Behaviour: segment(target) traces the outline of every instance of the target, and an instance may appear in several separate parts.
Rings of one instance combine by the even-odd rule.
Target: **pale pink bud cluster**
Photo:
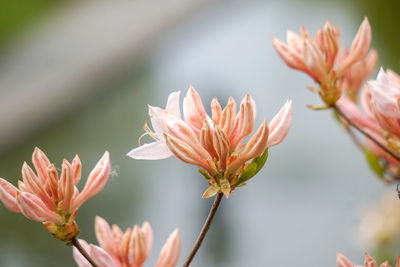
[[[39,222],[43,222],[45,227],[56,237],[60,239],[67,240],[71,239],[77,231],[77,226],[74,220],[77,214],[79,208],[87,199],[100,192],[107,182],[110,170],[110,164],[109,153],[105,152],[103,156],[99,161],[91,172],[84,188],[80,193],[76,186],[81,178],[82,164],[77,154],[71,163],[64,159],[60,177],[55,167],[48,159],[44,153],[39,148],[35,148],[32,159],[36,172],[25,162],[22,168],[22,181],[18,181],[18,188],[0,177],[0,199],[7,208],[14,212],[19,212],[28,218]]]
[[[366,90],[365,94],[370,94],[370,101],[367,102],[366,108],[369,108],[376,118],[381,127],[393,135],[400,137],[400,108],[399,104],[400,98],[400,76],[391,70],[384,71],[381,67],[376,80],[370,81],[367,84]]]
[[[127,228],[124,233],[119,226],[115,225],[110,226],[102,217],[95,217],[95,233],[99,246],[89,244],[83,240],[79,240],[82,246],[93,260],[97,263],[99,267],[141,267],[147,259],[152,248],[153,236],[152,230],[149,223],[145,222],[140,228],[137,224],[132,228]],[[171,233],[162,249],[157,263],[154,267],[174,267],[177,263],[179,258],[181,247],[181,241],[178,229]],[[73,250],[73,256],[79,267],[91,267],[89,263],[75,247]]]
[[[376,261],[367,253],[365,253],[364,264],[362,265],[355,265],[348,260],[345,256],[338,252],[337,252],[336,256],[337,266],[340,267],[378,267],[378,265]],[[387,262],[389,261],[386,261],[379,265],[381,267],[391,267],[391,265]],[[398,256],[396,266],[394,267],[400,267],[400,256]]]
[[[256,106],[254,101],[248,94],[243,98],[237,112],[237,104],[231,96],[226,106],[223,110],[216,97],[212,100],[211,105],[212,117],[206,114],[201,98],[194,88],[190,87],[183,102],[183,111],[184,119],[181,118],[179,103],[179,92],[171,93],[168,99],[166,109],[149,106],[149,113],[154,131],[153,133],[146,126],[146,130],[156,141],[152,143],[143,145],[130,151],[127,156],[137,159],[161,159],[174,155],[185,162],[199,166],[203,175],[208,179],[210,187],[202,197],[210,197],[218,193],[223,192],[227,198],[235,187],[241,184],[240,175],[247,167],[249,161],[262,155],[267,148],[278,144],[286,137],[291,123],[292,108],[291,101],[287,102],[268,125],[265,119],[255,133],[250,137],[255,127]]]
[[[316,81],[320,87],[320,91],[311,87],[312,90],[318,91],[325,103],[329,106],[333,105],[340,97],[342,90],[346,92],[353,100],[366,76],[371,74],[377,63],[377,54],[375,50],[370,51],[371,37],[371,28],[367,18],[365,18],[360,27],[354,39],[350,49],[340,46],[340,32],[338,26],[332,26],[328,20],[322,29],[319,29],[314,39],[310,35],[304,27],[301,27],[301,34],[299,35],[291,31],[287,31],[287,44],[273,37],[273,45],[279,55],[288,66],[306,73]]]

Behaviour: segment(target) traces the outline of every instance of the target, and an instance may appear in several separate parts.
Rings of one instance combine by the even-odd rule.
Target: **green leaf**
[[[253,160],[254,161],[257,163],[257,172],[261,170],[261,169],[264,165],[268,157],[268,147],[263,153],[262,155],[258,157]]]
[[[239,184],[250,179],[251,178],[257,173],[257,164],[255,162],[251,162],[243,171],[240,176],[238,181],[237,184]]]
[[[384,176],[384,168],[380,162],[379,159],[379,157],[372,153],[367,149],[364,146],[363,150],[364,154],[371,169],[381,178]]]
[[[201,174],[206,178],[204,179],[209,180],[211,178],[206,171],[200,168],[198,170],[200,174]]]
[[[264,165],[268,157],[268,147],[263,153],[263,154],[258,157],[254,158],[250,164],[244,169],[240,176],[236,185],[237,186],[247,181],[257,174],[262,168]]]

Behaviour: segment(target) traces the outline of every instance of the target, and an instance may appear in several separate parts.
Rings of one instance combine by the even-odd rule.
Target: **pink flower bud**
[[[94,168],[89,175],[88,179],[83,190],[73,201],[72,208],[79,208],[86,200],[100,192],[104,187],[108,179],[110,171],[110,159],[108,151],[106,151],[103,156],[98,162]]]
[[[46,221],[50,221],[57,222],[61,220],[61,217],[56,213],[48,208],[43,202],[40,198],[32,194],[24,192],[17,192],[17,197],[16,195],[17,202],[21,212],[28,218],[35,221],[41,222]]]
[[[370,48],[371,40],[372,38],[371,27],[367,18],[365,17],[354,39],[348,55],[344,62],[339,66],[338,73],[343,73],[349,66],[355,62],[360,60],[366,56]]]
[[[108,223],[102,218],[96,215],[95,220],[95,232],[97,240],[101,247],[106,251],[111,254],[116,254],[117,252],[114,245],[113,233]]]
[[[235,159],[228,165],[228,169],[234,173],[240,166],[244,165],[247,161],[260,155],[266,150],[269,132],[268,126],[266,121],[264,120],[257,132],[253,135],[239,156]]]
[[[50,162],[44,152],[42,151],[37,147],[35,147],[34,152],[32,156],[32,161],[37,172],[39,177],[42,181],[44,184],[44,181],[48,179],[47,169],[50,164]]]
[[[304,61],[301,55],[302,48],[301,47],[301,41],[299,37],[289,30],[287,36],[289,46],[284,43],[275,37],[272,38],[272,42],[275,49],[282,60],[286,63],[288,67],[302,71],[307,73],[312,76],[315,76],[308,69],[304,62]],[[312,77],[315,78],[317,77]]]
[[[214,97],[211,103],[211,108],[213,121],[214,125],[218,125],[219,123],[222,111],[222,109],[216,97]]]
[[[268,142],[267,146],[269,147],[274,146],[282,142],[283,140],[287,135],[290,128],[291,123],[292,119],[292,101],[288,100],[271,121],[269,125],[269,135]]]
[[[28,191],[29,192],[33,194],[38,196],[49,209],[51,209],[55,210],[56,206],[52,199],[51,199],[49,195],[44,188],[42,182],[36,175],[26,162],[24,162],[22,169],[22,175],[24,183],[25,186]],[[37,148],[36,151],[38,150]]]
[[[206,117],[206,115],[205,110],[200,97],[198,93],[196,92],[192,86],[190,86],[186,96],[183,101],[183,111],[185,120],[187,123],[193,130],[196,134],[199,134],[201,128]]]
[[[245,138],[252,133],[254,129],[255,117],[254,111],[255,109],[255,105],[254,100],[252,100],[249,94],[246,94],[241,103],[239,113],[236,115],[234,127],[230,136],[230,140],[231,150],[234,151],[239,143]]]
[[[228,135],[230,135],[231,131],[233,128],[235,119],[236,111],[236,103],[232,97],[230,97],[227,105],[224,109],[221,114],[221,119],[220,117],[219,125],[220,129],[226,133]]]
[[[199,155],[195,149],[188,144],[183,142],[178,139],[173,137],[168,134],[165,134],[165,136],[166,142],[171,151],[181,160],[187,163],[196,165],[207,170],[211,172],[211,170],[209,164],[208,166],[207,159],[211,157],[207,156],[206,158],[202,157],[202,155]]]
[[[62,206],[64,212],[68,212],[70,209],[70,207],[74,192],[74,181],[75,177],[73,176],[70,163],[65,159],[62,165],[62,171],[60,179],[59,194],[59,195],[63,197],[63,201]]]
[[[328,76],[327,78],[328,68],[322,54],[318,47],[315,44],[311,39],[307,38],[303,39],[303,59],[304,63],[309,70],[317,79],[317,81],[324,84],[328,82]]]
[[[72,171],[72,175],[74,179],[74,184],[80,183],[79,182],[81,178],[81,174],[82,166],[80,159],[78,155],[76,155],[72,162],[71,171]]]
[[[174,267],[177,263],[178,262],[181,248],[181,241],[178,228],[168,237],[168,238],[166,242],[161,251],[156,267]]]
[[[20,209],[17,203],[16,198],[18,192],[19,192],[17,188],[12,185],[12,184],[1,178],[0,179],[0,199],[6,207],[8,209],[14,212],[20,212]]]
[[[123,258],[129,258],[130,245],[132,230],[129,228],[128,227],[122,236],[119,246],[118,250],[118,254]]]
[[[135,225],[133,231],[129,246],[130,248],[130,254],[132,258],[136,265],[137,266],[142,266],[143,264],[146,260],[148,256],[148,249],[146,237],[139,227],[139,226]]]

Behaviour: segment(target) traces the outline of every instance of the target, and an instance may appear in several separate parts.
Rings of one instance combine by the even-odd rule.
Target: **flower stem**
[[[98,265],[92,260],[88,254],[81,245],[76,237],[74,237],[71,241],[72,245],[76,247],[77,249],[86,259],[93,267],[98,267]]]
[[[184,264],[183,263],[183,267],[188,267],[196,254],[202,243],[209,229],[215,214],[219,206],[223,196],[223,193],[218,193],[211,208],[208,216],[197,239],[194,245],[193,246],[191,251]]]
[[[383,144],[381,143],[377,140],[371,135],[356,124],[343,113],[341,109],[336,106],[331,107],[343,118],[352,126],[357,129],[357,130],[368,138],[375,143],[387,153],[395,159],[400,162],[400,157],[397,155],[391,150]]]

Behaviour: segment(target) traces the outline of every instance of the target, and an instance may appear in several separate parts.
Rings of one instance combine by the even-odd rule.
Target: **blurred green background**
[[[308,77],[288,69],[274,52],[270,40],[273,34],[283,40],[286,29],[298,30],[301,23],[313,33],[328,19],[342,29],[342,43],[349,45],[364,16],[369,17],[373,31],[373,46],[379,50],[380,65],[399,71],[399,66],[398,1],[234,1],[125,1],[67,1],[27,0],[12,1],[0,0],[0,176],[16,184],[24,161],[30,162],[34,146],[39,146],[60,169],[63,157],[70,160],[78,153],[83,163],[82,187],[88,174],[105,150],[110,150],[113,174],[104,190],[83,205],[77,218],[83,239],[95,243],[93,228],[94,216],[98,215],[124,228],[148,220],[153,227],[155,243],[147,267],[156,262],[160,250],[169,233],[176,227],[180,227],[183,243],[181,264],[188,253],[207,214],[211,201],[200,198],[207,185],[193,166],[188,166],[174,158],[160,161],[134,161],[124,155],[137,145],[137,139],[142,134],[144,122],[148,120],[147,105],[164,106],[169,93],[180,89],[183,95],[191,83],[197,89],[207,108],[213,96],[217,96],[223,105],[231,94],[238,102],[247,91],[255,98],[257,105],[257,123],[266,117],[269,121],[289,97],[294,101],[293,125],[287,140],[273,149],[264,170],[245,187],[240,189],[228,200],[224,200],[215,222],[193,266],[335,266],[335,252],[340,251],[355,262],[362,263],[363,253],[370,248],[358,241],[357,232],[361,210],[384,192],[394,190],[381,184],[369,170],[361,154],[336,124],[328,112],[316,112],[306,109],[305,105],[317,103],[318,99],[304,89],[311,81]],[[9,211],[0,204],[0,266],[74,266],[70,248],[52,238],[41,225]],[[392,251],[371,252],[376,257],[396,257]]]

